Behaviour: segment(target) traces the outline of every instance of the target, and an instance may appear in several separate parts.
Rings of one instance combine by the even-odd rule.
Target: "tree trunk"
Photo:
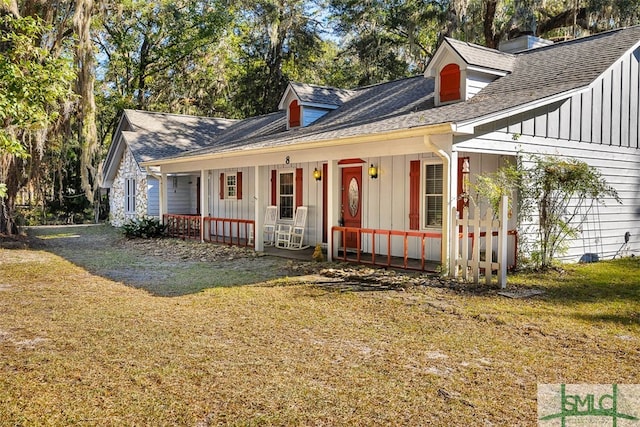
[[[489,0],[485,2],[485,10],[483,22],[483,32],[485,40],[485,46],[497,50],[500,37],[500,35],[494,33],[494,25],[495,17],[497,9],[497,0]]]
[[[78,42],[76,50],[76,61],[78,65],[77,92],[80,96],[80,108],[79,112],[82,138],[81,171],[81,184],[88,200],[93,204],[94,211],[100,208],[96,200],[96,193],[100,184],[100,176],[96,171],[94,164],[95,157],[99,147],[99,142],[97,137],[96,116],[96,108],[94,92],[95,78],[95,62],[93,46],[91,38],[91,24],[94,12],[94,0],[78,0],[73,20],[74,28],[78,38]]]

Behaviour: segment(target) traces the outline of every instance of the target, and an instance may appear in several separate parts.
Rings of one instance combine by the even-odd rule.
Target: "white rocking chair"
[[[310,247],[308,246],[303,246],[303,240],[306,226],[306,222],[308,210],[308,207],[300,206],[296,210],[293,224],[278,224],[276,231],[276,247],[294,250],[300,250]]]
[[[266,208],[263,229],[263,237],[265,246],[273,246],[275,243],[277,225],[277,221],[278,211],[277,206],[269,206]]]

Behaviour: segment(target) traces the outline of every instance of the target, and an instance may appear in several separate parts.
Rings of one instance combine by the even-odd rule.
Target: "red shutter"
[[[242,173],[243,172],[239,171],[237,173],[237,179],[236,183],[237,185],[237,190],[236,195],[238,200],[241,200],[242,198]]]
[[[223,173],[221,173],[219,179],[220,186],[219,193],[219,197],[220,199],[224,199],[225,187],[225,174]]]
[[[296,168],[295,183],[296,186],[295,191],[295,201],[296,207],[302,206],[303,202],[303,168]]]
[[[301,116],[300,111],[300,107],[297,100],[293,100],[289,105],[289,128],[301,126],[300,125],[300,121],[301,123],[300,116]]]
[[[420,177],[421,161],[415,160],[410,162],[410,176],[409,212],[409,219],[410,223],[409,225],[411,230],[420,230]]]
[[[272,169],[271,174],[271,205],[276,206],[277,204],[277,171]]]
[[[440,71],[440,101],[443,102],[458,100],[461,98],[460,93],[460,70],[458,64],[448,64]]]

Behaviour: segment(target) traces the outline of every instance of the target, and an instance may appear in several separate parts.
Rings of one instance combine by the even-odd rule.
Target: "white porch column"
[[[264,251],[264,241],[263,236],[265,211],[267,206],[268,195],[266,189],[269,186],[264,185],[265,179],[264,179],[268,174],[267,166],[254,166],[254,186],[255,190],[254,203],[254,234],[255,250],[260,252]]]
[[[159,215],[162,222],[164,216],[167,212],[167,200],[168,196],[167,183],[167,173],[161,173],[160,185],[159,198]]]
[[[448,235],[446,249],[445,253],[443,243],[443,255],[446,254],[446,258],[443,258],[443,265],[445,259],[449,261],[447,266],[449,275],[453,274],[455,267],[455,257],[458,255],[454,253],[456,245],[454,245],[451,239],[456,238],[457,240],[458,232],[455,223],[456,217],[451,217],[454,207],[457,207],[457,198],[458,184],[457,180],[458,176],[458,151],[452,151],[450,157],[450,163],[448,177],[448,184],[449,192],[446,206],[442,206],[445,210],[444,214],[448,220],[448,226],[445,228],[443,220],[443,236]],[[451,231],[456,228],[454,232]]]
[[[208,194],[209,196],[208,187],[207,171],[201,168],[200,175],[200,203],[201,229],[201,241],[204,242],[205,228],[204,218],[209,216],[208,209],[209,205]]]
[[[339,187],[340,183],[339,170],[337,161],[333,160],[328,162],[327,169],[327,176],[324,178],[327,179],[327,260],[332,262],[332,252],[337,253],[340,241],[335,239],[331,230],[333,226],[338,224],[340,201],[340,196],[341,192]]]
[[[202,217],[209,216],[209,194],[208,187],[209,183],[208,176],[208,171],[202,169],[200,172],[200,212]]]

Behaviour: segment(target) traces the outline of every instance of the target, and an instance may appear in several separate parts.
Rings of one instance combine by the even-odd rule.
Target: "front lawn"
[[[0,425],[337,425],[535,425],[537,383],[640,383],[640,263],[635,259],[567,267],[565,271],[546,275],[509,277],[511,285],[545,290],[545,295],[527,299],[510,299],[491,293],[469,293],[438,288],[414,288],[407,291],[343,292],[318,286],[288,285],[286,280],[247,286],[217,287],[185,295],[162,297],[97,275],[54,254],[40,250],[0,250]]]

